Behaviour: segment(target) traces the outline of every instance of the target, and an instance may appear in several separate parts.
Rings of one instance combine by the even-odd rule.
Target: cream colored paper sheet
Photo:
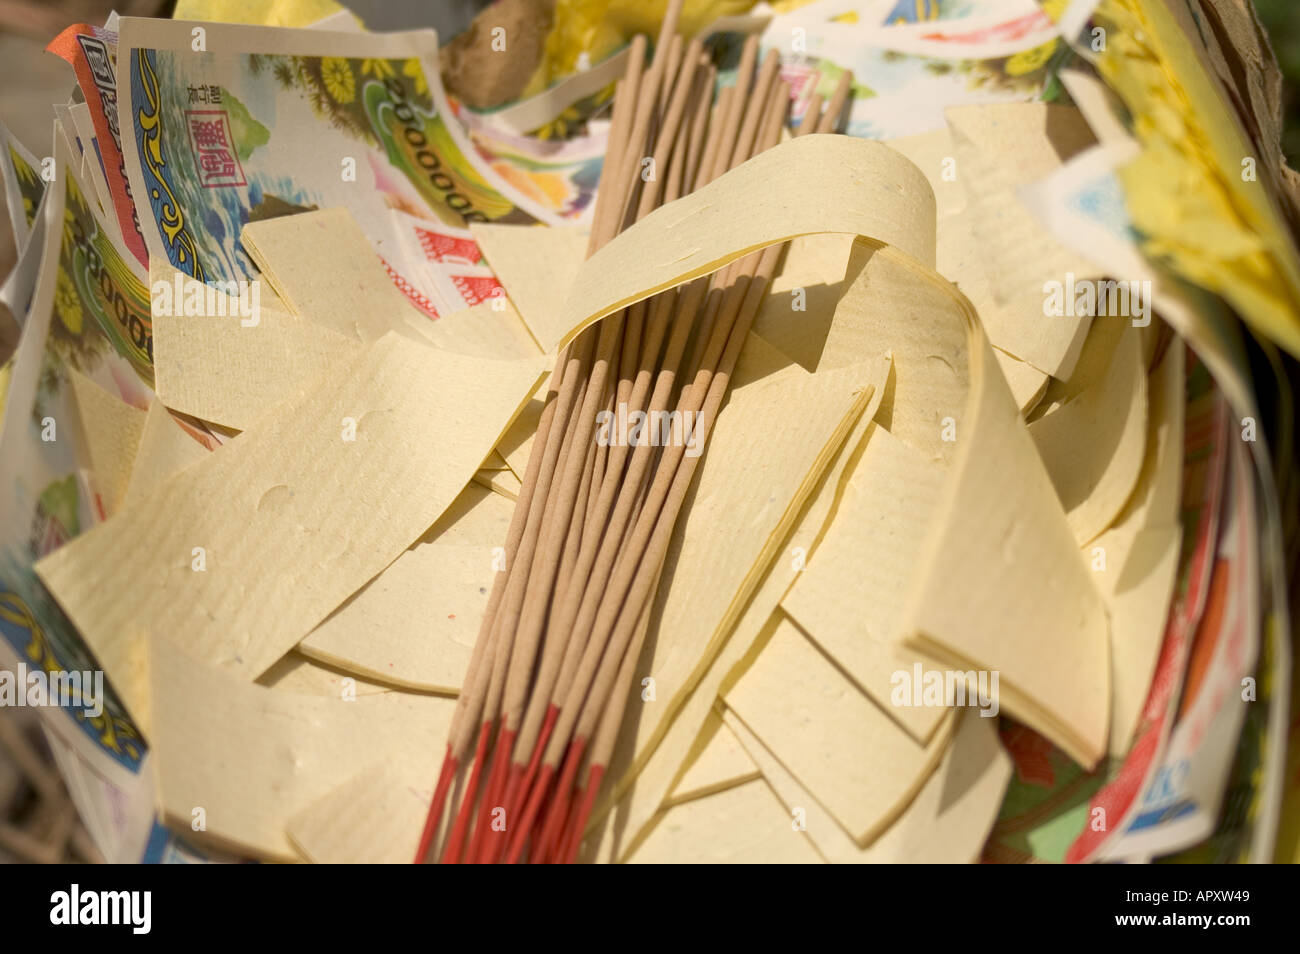
[[[371,342],[392,331],[427,342],[428,318],[412,306],[393,281],[366,236],[346,208],[338,207],[250,222],[241,230],[241,243],[284,304],[297,316],[322,325],[352,341]]]
[[[980,718],[974,711],[961,714],[951,743],[938,766],[899,818],[866,849],[859,846],[733,712],[726,712],[723,719],[761,769],[764,777],[790,813],[801,808],[806,832],[821,855],[833,864],[877,864],[972,863],[977,861],[1000,808],[1012,772],[1011,763],[997,736],[996,720]]]
[[[1047,316],[1044,312],[1044,282],[1063,281],[1070,272],[1080,279],[1096,277],[1093,265],[1061,246],[1045,232],[1018,199],[1015,188],[1048,175],[1074,155],[1096,142],[1078,109],[1043,103],[1011,103],[954,107],[945,113],[953,138],[958,177],[967,191],[968,204],[964,211],[974,249],[982,262],[993,302],[1001,308],[981,309],[994,344],[1056,378],[1068,376],[1081,348],[1088,322],[1085,316]]]
[[[1022,412],[1035,403],[1050,380],[1048,374],[1014,355],[1021,349],[1020,324],[1013,315],[1005,315],[1006,308],[994,299],[982,255],[973,238],[970,217],[966,213],[968,199],[951,132],[945,127],[920,135],[892,141],[888,144],[912,161],[926,176],[935,194],[937,211],[937,237],[936,266],[939,273],[955,282],[976,308],[992,343],[1001,369]]]
[[[522,484],[512,471],[487,471],[479,470],[473,477],[474,482],[496,493],[506,500],[512,502],[516,501],[521,490]]]
[[[369,346],[273,417],[162,484],[150,499],[75,540],[38,564],[38,573],[82,633],[135,717],[147,727],[148,701],[142,671],[144,639],[151,632],[181,641],[195,656],[251,680],[264,671],[348,597],[400,555],[449,507],[535,386],[545,361],[492,362],[451,355],[390,334]]]
[[[1111,632],[1112,676],[1112,699],[1109,753],[1121,758],[1127,754],[1143,707],[1150,691],[1165,631],[1178,568],[1179,549],[1182,537],[1179,525],[1146,528],[1138,533],[1125,556],[1125,569],[1114,592],[1106,595]]]
[[[869,434],[863,455],[854,468],[838,512],[817,550],[782,601],[782,607],[808,637],[839,664],[856,685],[920,744],[926,743],[945,713],[943,708],[895,706],[892,702],[894,672],[909,671],[919,658],[900,649],[903,621],[899,594],[905,592],[912,577],[922,569],[917,560],[941,496],[946,472],[937,464],[928,460],[877,425]]]
[[[490,267],[534,339],[539,342],[550,342],[558,339],[556,326],[566,294],[573,285],[587,253],[590,233],[578,227],[519,226],[482,223],[470,225],[470,229]]]
[[[999,670],[1002,709],[1042,732],[1084,766],[1094,766],[1106,747],[1110,702],[1108,631],[1104,606],[1074,541],[1062,507],[1001,376],[985,371],[993,360],[988,343],[972,352],[972,404],[937,519],[919,558],[926,571],[918,575],[905,600],[906,644],[960,671]]]
[[[164,479],[205,457],[208,451],[184,431],[160,400],[150,402],[123,505],[134,506],[151,494]]]
[[[755,331],[810,370],[837,368],[888,349],[893,365],[875,417],[896,437],[918,450],[928,460],[947,460],[955,453],[956,443],[944,435],[949,426],[960,427],[970,386],[968,366],[969,324],[950,286],[893,254],[861,241],[854,243],[840,292],[830,314],[789,310],[789,296],[773,295],[755,323]]]
[[[934,267],[934,199],[925,177],[909,161],[880,143],[830,135],[808,135],[778,145],[682,199],[653,212],[611,241],[583,264],[553,330],[540,343],[549,350],[563,344],[599,318],[663,290],[711,272],[751,252],[804,234],[836,232],[868,237],[875,245],[887,245],[924,268]]]
[[[147,412],[126,403],[106,391],[75,369],[70,369],[69,374],[85,447],[90,458],[86,463],[92,472],[105,514],[110,516],[118,511],[126,494],[134,461],[144,429]]]
[[[1146,454],[1147,418],[1147,377],[1142,358],[1141,335],[1130,325],[1120,340],[1105,376],[1095,385],[1028,426],[1029,433],[1044,462],[1078,544],[1082,546],[1104,531],[1114,520],[1135,487]],[[1098,322],[1120,320],[1111,318],[1100,318]]]
[[[328,864],[409,864],[413,861],[433,792],[432,780],[408,771],[404,767],[390,761],[372,763],[344,782],[303,807],[288,819],[286,829],[288,838],[307,861]]]
[[[311,658],[380,680],[413,689],[458,692],[476,639],[494,576],[503,563],[500,542],[505,540],[513,507],[503,497],[471,484],[428,535],[342,605],[299,643],[299,650]]]
[[[156,385],[159,397],[170,408],[225,427],[242,430],[307,385],[313,384],[334,362],[356,352],[360,344],[325,327],[264,306],[256,325],[244,326],[237,312],[223,306],[226,315],[153,315]],[[170,281],[174,270],[155,259],[150,273],[154,280]]]
[[[926,745],[918,744],[900,725],[860,691],[787,619],[782,619],[747,671],[724,694],[725,703],[834,817],[858,844],[866,847],[898,817],[933,770],[951,738],[953,714],[945,710],[943,725]]]
[[[701,738],[706,740],[700,753],[685,766],[680,779],[665,802],[666,808],[697,798],[704,797],[760,777],[759,769],[731,730],[723,724],[722,719],[715,711],[708,718],[701,732]]]
[[[744,611],[825,470],[876,392],[872,385],[886,365],[876,362],[874,370],[849,367],[812,376],[752,334],[741,356],[729,402],[717,422],[690,505],[675,533],[665,569],[667,584],[660,586],[653,625],[647,640],[652,657],[643,659],[644,673],[656,681],[656,701],[637,719],[627,719],[609,775],[619,779],[654,748]],[[709,696],[672,763],[670,774],[655,781],[656,792],[637,821],[642,824],[657,811],[713,703]],[[723,521],[738,531],[720,536],[715,529]]]
[[[1112,710],[1109,748],[1112,754],[1126,754],[1157,663],[1176,578],[1181,532],[1178,518],[1184,454],[1185,380],[1185,345],[1175,336],[1150,376],[1150,397],[1145,458],[1137,484],[1114,525],[1084,548],[1083,554],[1106,601],[1111,622],[1112,670]]]
[[[155,636],[150,641],[151,690],[157,719],[150,745],[163,820],[190,833],[201,809],[205,830],[194,835],[224,848],[273,860],[292,860],[297,857],[284,831],[289,819],[375,759],[420,764],[443,743],[455,701],[435,696],[389,693],[350,701],[263,688],[194,658],[168,639]]]
[[[1186,347],[1180,338],[1173,337],[1165,354],[1152,372],[1149,381],[1150,408],[1145,458],[1135,488],[1111,528],[1084,548],[1084,556],[1102,593],[1114,592],[1118,587],[1130,552],[1139,533],[1150,527],[1172,526],[1178,523],[1183,474],[1186,395],[1185,386]]]
[[[755,780],[705,798],[696,799],[668,809],[646,840],[627,861],[636,864],[820,864],[824,862],[805,833],[796,829],[791,817],[764,781]]]
[[[322,696],[342,700],[397,692],[393,685],[365,678],[354,673],[324,665],[294,651],[284,656],[256,680],[255,684],[279,691]]]
[[[503,360],[518,360],[532,357],[542,352],[513,304],[507,299],[494,299],[469,308],[444,315],[424,328],[424,335],[436,346],[465,355]]]

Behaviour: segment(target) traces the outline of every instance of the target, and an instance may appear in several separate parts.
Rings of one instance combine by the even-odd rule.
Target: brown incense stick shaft
[[[636,524],[636,532],[616,564],[608,585],[598,589],[590,589],[586,603],[597,605],[593,627],[572,685],[561,709],[546,754],[546,763],[554,765],[566,747],[579,714],[575,709],[588,701],[588,690],[599,691],[602,701],[607,696],[613,673],[609,673],[602,686],[592,687],[601,658],[606,656],[607,642],[636,570],[638,556],[643,553],[671,487],[673,472],[685,451],[685,446],[675,444],[663,449],[647,502]],[[696,414],[700,408],[690,406],[678,409]],[[783,83],[773,93],[785,97]],[[715,329],[715,336],[726,333],[721,326]],[[775,141],[775,129],[769,138]],[[631,465],[636,466],[636,454]],[[612,652],[622,652],[620,646]]]

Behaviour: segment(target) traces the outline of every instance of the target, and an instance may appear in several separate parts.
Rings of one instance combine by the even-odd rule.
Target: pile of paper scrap
[[[38,706],[62,776],[98,853],[108,860],[775,862],[1296,860],[1300,834],[1288,600],[1300,527],[1291,388],[1300,351],[1300,191],[1279,150],[1281,79],[1247,0],[692,1],[551,5],[532,23],[518,3],[490,5],[450,48],[430,29],[375,34],[333,0],[180,0],[173,20],[125,17],[67,27],[49,46],[76,74],[49,143],[20,143],[1,126],[0,168],[20,258],[0,289],[0,401],[0,704]]]

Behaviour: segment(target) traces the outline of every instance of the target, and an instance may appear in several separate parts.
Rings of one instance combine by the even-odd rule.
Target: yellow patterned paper
[[[1098,68],[1134,116],[1134,133],[1144,149],[1140,157],[1120,171],[1131,218],[1143,237],[1143,250],[1189,281],[1223,296],[1255,330],[1300,357],[1300,258],[1265,184],[1253,174],[1257,161],[1233,113],[1223,101],[1188,40],[1159,0],[1104,0],[1096,20],[1106,28],[1107,45]]]

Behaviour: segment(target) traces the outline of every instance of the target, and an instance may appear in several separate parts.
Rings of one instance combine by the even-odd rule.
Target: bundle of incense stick
[[[453,719],[448,744],[416,860],[471,863],[572,861],[576,856],[619,731],[671,537],[700,458],[685,446],[703,447],[720,408],[736,362],[782,252],[776,246],[609,316],[576,338],[558,357],[506,542],[506,569],[497,575]],[[758,65],[756,37],[744,44],[735,84],[714,97],[715,69],[698,39],[686,43],[676,30],[683,0],[672,0],[648,66],[644,36],[633,40],[627,75],[617,84],[609,146],[588,249],[589,256],[630,224],[778,143],[791,99],[774,50]],[[677,440],[598,441],[598,417],[616,412],[626,421],[639,411],[647,422],[670,420]],[[852,76],[844,74],[823,116],[820,97],[813,96],[798,132],[832,132],[847,100]]]

